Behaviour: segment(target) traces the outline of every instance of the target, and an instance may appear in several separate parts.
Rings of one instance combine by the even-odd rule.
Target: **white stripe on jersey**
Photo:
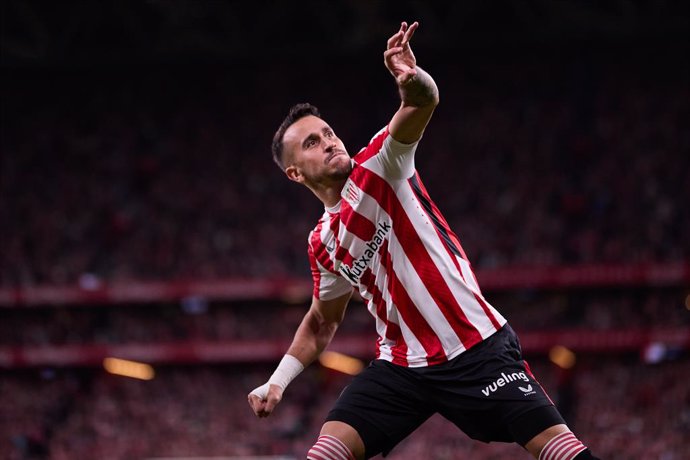
[[[467,318],[484,338],[493,334],[496,330],[490,319],[481,308],[477,309],[465,307],[478,303],[473,293],[468,285],[469,279],[474,284],[474,276],[467,277],[467,273],[463,271],[464,281],[461,277],[448,251],[444,249],[444,244],[436,230],[434,225],[423,210],[424,215],[418,212],[407,214],[414,228],[419,235],[428,253],[437,267],[445,267],[439,271],[448,286],[452,287],[451,292]],[[396,191],[405,209],[423,209],[421,205],[407,182],[397,187]],[[493,314],[500,323],[504,322],[502,316],[497,312]],[[468,270],[470,265],[463,260],[467,265]],[[457,351],[453,350],[452,355]],[[401,253],[405,253],[400,249]]]
[[[416,306],[422,305],[426,308],[418,308],[421,314],[437,336],[448,358],[456,355],[464,351],[464,347],[460,339],[456,334],[422,281],[419,277],[419,275],[407,257],[396,236],[393,232],[390,238],[389,251],[398,255],[396,257],[392,257],[393,267],[399,279],[409,280],[417,289],[406,291]],[[412,362],[409,366],[413,367]]]
[[[345,225],[340,225],[338,233],[338,239],[341,246],[356,250],[361,249],[365,247],[366,242],[357,237],[356,235],[347,229]],[[375,214],[378,209],[378,205],[375,200],[354,184],[350,184],[352,188],[358,191],[360,198],[357,209],[358,209],[358,213],[364,216]],[[372,261],[371,266],[374,267],[378,265],[378,260]],[[389,222],[390,220],[386,214]],[[373,222],[374,226],[377,224]],[[378,259],[378,252],[376,255]]]
[[[504,324],[506,321],[504,317],[486,300],[481,292],[471,267],[468,261],[461,257],[455,256],[460,266],[465,283],[474,294],[482,298],[496,319],[500,324]],[[492,327],[484,331],[481,327],[479,330],[483,338],[490,336],[495,329]],[[488,319],[488,317],[484,316]]]
[[[380,337],[378,348],[380,359],[395,361],[394,347],[401,346],[386,338],[387,326],[397,325],[407,348],[407,365],[415,367],[450,359],[463,352],[465,348],[491,335],[507,321],[483,298],[468,261],[452,253],[463,250],[456,243],[448,242],[448,229],[436,211],[430,211],[429,198],[408,180],[394,177],[405,171],[414,171],[414,146],[405,146],[389,138],[383,129],[360,154],[361,164],[355,163],[355,170],[344,186],[340,208],[330,211],[340,213],[338,227],[334,235],[330,213],[324,215],[316,244],[323,246],[313,248],[314,255],[330,259],[324,262],[340,272],[336,275],[329,271],[317,260],[320,289],[327,295],[342,290],[351,283],[359,288],[370,312],[376,319],[376,330]],[[378,317],[373,292],[369,292],[360,277],[371,269],[371,281],[381,293],[385,319]],[[381,229],[382,222],[386,228],[375,248],[371,241],[364,241],[352,231],[369,233],[372,228]],[[343,265],[334,264],[339,247],[346,252]],[[400,154],[394,158],[381,156],[380,144],[386,155]],[[393,220],[386,209],[396,213]],[[385,257],[380,255],[385,246]],[[392,271],[387,273],[388,263]]]
[[[329,241],[329,237],[333,237],[330,230],[331,218],[329,213],[325,213],[321,220],[321,229],[317,237],[318,242],[321,246],[320,248],[312,247],[314,254],[312,262],[318,268],[320,275],[318,279],[314,279],[315,286],[317,297],[323,300],[330,300],[351,292],[353,286],[340,276],[333,273],[322,262],[316,253],[320,250],[325,250],[329,255],[330,264],[332,267],[332,255],[328,249],[328,245],[335,246],[335,242]],[[313,244],[312,237],[315,235],[313,230],[309,236],[309,245]]]
[[[464,347],[425,286],[402,248],[399,244],[395,233],[391,232],[389,236],[388,252],[396,255],[391,257],[394,269],[398,279],[407,279],[418,288],[407,293],[416,306],[424,305],[428,308],[417,308],[421,315],[429,325],[440,341],[445,352],[454,356],[464,351]],[[380,263],[380,256],[378,251],[371,261],[371,267],[377,267],[377,271],[372,271],[377,286],[384,295],[388,320],[400,317],[400,321],[393,321],[398,324],[405,324],[387,286],[382,285],[387,275],[385,268]],[[401,326],[403,336],[408,345],[408,362],[410,367],[426,366],[426,351],[410,329]],[[365,215],[369,212],[379,211],[379,221],[391,221],[391,217],[383,210],[379,209],[375,199],[362,190],[358,188],[361,198],[358,205],[358,213]],[[366,243],[352,233],[348,232],[342,237],[341,244],[349,242],[348,246],[355,248],[363,248]],[[345,226],[340,226],[340,234],[344,234]],[[360,285],[360,291],[365,291],[365,287]],[[373,314],[377,314],[374,307]],[[413,348],[412,343],[417,344]]]
[[[382,270],[375,279],[375,284],[381,293],[385,303],[387,322],[396,324],[400,327],[403,338],[407,347],[406,357],[409,367],[421,367],[427,365],[426,355],[426,351],[412,331],[406,324],[400,314],[398,307],[393,301],[392,296],[386,284],[388,275],[382,266]],[[382,321],[384,331],[380,348],[382,356],[385,354],[390,357],[391,362],[393,354],[392,350],[396,344],[391,342],[385,335],[386,325]],[[376,309],[374,305],[372,313],[376,314]]]
[[[374,317],[375,319],[376,330],[379,337],[378,345],[379,358],[388,361],[392,361],[392,353],[391,348],[393,344],[386,338],[387,327],[386,323],[377,315],[376,306],[373,301],[373,293],[370,293],[364,289],[360,291],[362,296],[367,302],[367,308]]]
[[[409,219],[436,267],[445,267],[439,271],[446,284],[450,287],[453,297],[470,323],[476,328],[483,339],[497,331],[483,309],[465,308],[469,305],[476,305],[477,301],[471,291],[461,277],[459,272],[432,222],[414,193],[408,181],[386,181],[395,191],[397,196],[407,213]],[[381,164],[376,155],[364,162],[361,166],[369,169],[384,179]],[[461,343],[451,346],[439,335],[449,359],[465,350]],[[425,290],[423,282],[417,277],[416,270],[408,270],[409,278],[420,291]],[[501,315],[495,312],[494,316],[500,324],[505,322]],[[448,339],[458,337],[451,329],[448,333]],[[399,246],[399,252],[400,256],[406,256],[404,250]],[[434,305],[434,301],[430,299],[429,305]],[[444,330],[451,325],[446,322]],[[414,302],[418,305],[425,305],[425,303]],[[469,277],[474,284],[474,276]],[[433,329],[438,333],[438,329],[432,325]],[[496,310],[490,307],[492,313]],[[383,214],[385,210],[378,211]]]
[[[394,269],[398,279],[405,279],[418,288],[412,291],[406,290],[415,305],[423,305],[427,307],[417,309],[439,339],[442,347],[449,359],[462,352],[465,348],[422,281],[397,239],[395,233],[391,232],[389,236],[388,252],[396,255],[391,257]],[[384,267],[379,264],[380,256],[377,252],[371,262],[371,267],[378,267],[377,271],[372,273],[375,277],[377,287],[383,294],[387,306],[386,310],[388,319],[399,317],[401,321],[393,321],[401,326],[403,336],[408,344],[408,365],[412,367],[425,366],[427,363],[425,350],[412,331],[405,326],[398,309],[393,300],[387,286],[383,286],[381,282],[386,279],[386,272]],[[378,211],[380,220],[391,221],[391,217],[383,210],[379,208],[375,199],[362,190],[358,188],[361,198],[357,208],[359,213],[365,215]],[[345,226],[340,226],[340,234],[343,235],[341,243],[349,242],[348,246],[354,248],[363,247],[366,243],[352,233],[345,233]],[[360,285],[360,291],[364,291],[365,287]],[[376,315],[375,306],[372,314]]]
[[[396,316],[399,325],[404,338],[407,344],[408,349],[407,354],[408,367],[422,367],[427,366],[426,353],[422,344],[417,340],[416,336],[412,333],[412,329],[408,326],[402,318]]]

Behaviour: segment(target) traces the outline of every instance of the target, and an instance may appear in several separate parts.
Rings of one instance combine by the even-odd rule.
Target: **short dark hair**
[[[283,121],[273,137],[272,146],[272,153],[274,162],[283,170],[285,169],[283,158],[283,138],[286,131],[293,123],[306,116],[312,115],[321,118],[318,108],[308,103],[301,103],[293,106],[286,117]]]

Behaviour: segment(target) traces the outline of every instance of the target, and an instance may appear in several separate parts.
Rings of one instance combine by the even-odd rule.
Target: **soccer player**
[[[268,417],[280,401],[287,385],[325,349],[343,318],[354,287],[359,291],[375,319],[378,335],[376,359],[348,385],[336,402],[307,458],[315,460],[363,459],[386,453],[437,411],[475,440],[517,442],[539,460],[595,459],[570,430],[522,358],[518,339],[504,317],[484,298],[459,241],[427,193],[413,163],[417,146],[439,100],[438,88],[428,73],[418,67],[409,43],[419,23],[403,24],[388,41],[383,61],[398,85],[402,104],[387,125],[352,159],[341,141],[312,104],[294,105],[278,130],[271,145],[274,159],[289,179],[309,188],[323,203],[326,210],[309,236],[308,250],[314,284],[312,305],[295,333],[294,340],[268,382],[249,393],[248,402],[257,416]]]

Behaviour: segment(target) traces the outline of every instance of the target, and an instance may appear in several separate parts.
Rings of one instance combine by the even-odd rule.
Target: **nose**
[[[335,148],[337,144],[336,144],[335,140],[329,139],[325,141],[325,151],[329,153],[332,152]]]

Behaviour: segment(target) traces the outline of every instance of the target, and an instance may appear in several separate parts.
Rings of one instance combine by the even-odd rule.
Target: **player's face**
[[[289,178],[306,185],[327,184],[344,180],[348,177],[352,169],[351,160],[341,140],[337,137],[332,129],[325,121],[318,117],[309,115],[300,119],[290,126],[285,133],[283,139],[284,148],[286,153],[286,172]]]

